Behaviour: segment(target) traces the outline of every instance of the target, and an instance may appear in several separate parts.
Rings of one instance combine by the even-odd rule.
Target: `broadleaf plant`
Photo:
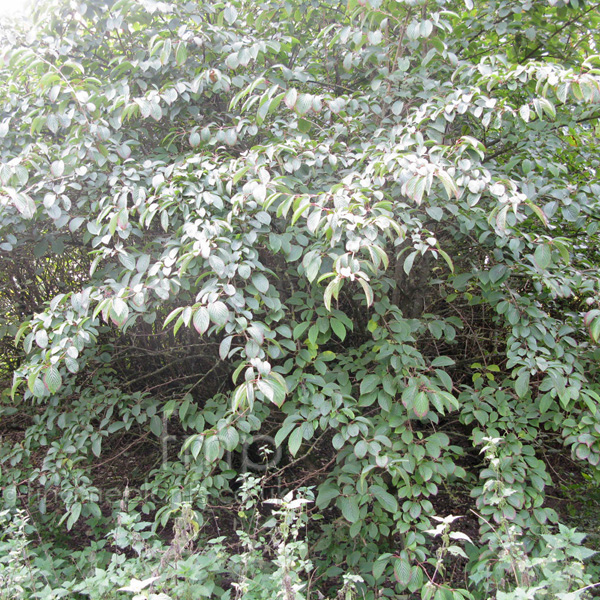
[[[552,484],[551,452],[562,452],[592,479],[600,474],[600,393],[599,160],[600,75],[598,6],[586,0],[322,0],[197,2],[141,0],[45,0],[32,7],[32,15],[0,27],[0,332],[4,419],[0,474],[7,511],[19,503],[57,545],[61,528],[75,529],[91,546],[112,532],[111,513],[120,514],[115,545],[146,514],[156,533],[175,522],[178,560],[197,543],[236,531],[226,516],[238,474],[263,471],[266,496],[314,485],[306,545],[283,545],[311,557],[296,574],[287,558],[274,565],[287,600],[318,592],[332,598],[341,579],[345,593],[371,599],[409,592],[423,598],[482,598],[510,591],[490,552],[506,539],[536,555],[563,516],[545,501],[545,489]],[[447,518],[447,498],[459,495],[462,514],[474,524],[464,576],[457,580],[436,552],[433,517]],[[194,597],[243,592],[245,562],[237,555]],[[153,572],[123,571],[124,582],[160,577],[171,555],[168,550]],[[590,580],[570,572],[557,593],[578,593]],[[136,553],[152,551],[140,534],[129,534]],[[443,550],[467,555],[447,538]],[[302,586],[298,572],[315,571]],[[481,572],[490,588],[481,592]]]

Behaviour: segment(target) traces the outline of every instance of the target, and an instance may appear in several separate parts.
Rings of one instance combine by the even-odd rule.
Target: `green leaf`
[[[39,347],[43,349],[47,347],[49,342],[48,334],[47,333],[45,329],[40,329],[36,331],[35,335],[35,339],[36,343]]]
[[[340,495],[340,491],[338,487],[332,482],[329,481],[324,484],[319,486],[319,491],[315,502],[316,506],[320,509],[326,508],[330,504],[331,500],[335,499]]]
[[[492,283],[496,283],[500,281],[504,277],[508,274],[508,270],[505,264],[499,264],[492,267],[489,272],[489,278]]]
[[[216,301],[210,304],[209,304],[207,308],[209,317],[217,326],[221,326],[225,324],[229,319],[229,310],[224,302],[220,301]]]
[[[11,190],[8,190],[10,196],[13,204],[22,215],[26,219],[32,219],[35,214],[36,210],[36,206],[32,198],[26,194],[21,193],[17,193]]]
[[[419,392],[418,386],[413,384],[407,386],[404,390],[402,394],[402,402],[407,410],[412,410],[414,406],[414,403],[416,396]]]
[[[432,360],[431,365],[433,367],[443,367],[455,365],[455,360],[447,356],[439,356]]]
[[[210,322],[210,318],[208,309],[204,307],[199,307],[194,314],[192,322],[197,332],[202,335],[206,332],[209,326]]]
[[[373,391],[381,383],[381,379],[379,375],[373,374],[369,374],[364,377],[361,382],[360,387],[360,391],[361,395],[367,394]]]
[[[65,168],[65,163],[61,160],[57,160],[59,161],[54,161],[51,165],[50,170],[52,175],[57,178],[62,176],[64,172]]]
[[[162,419],[157,415],[153,415],[150,420],[150,429],[152,433],[158,437],[161,437],[163,428],[162,425]]]
[[[236,449],[239,443],[240,437],[238,432],[235,427],[231,426],[226,426],[223,430],[219,431],[218,437],[223,446],[226,451],[232,451]]]
[[[303,439],[302,431],[302,427],[297,427],[291,434],[288,441],[288,447],[289,451],[292,456],[296,456],[297,453],[302,443]]]
[[[45,369],[44,373],[43,380],[44,385],[48,391],[52,394],[56,393],[60,388],[62,384],[62,378],[56,366],[52,365]]]
[[[176,53],[176,62],[178,66],[182,66],[186,62],[188,53],[186,42],[180,41],[177,48]]]
[[[427,214],[432,218],[437,221],[441,221],[443,217],[443,211],[440,207],[434,206],[432,207],[427,207],[426,210]]]
[[[252,282],[258,291],[262,293],[266,293],[269,288],[269,282],[265,275],[261,273],[255,273],[252,277]]]
[[[367,306],[371,306],[374,301],[374,296],[373,291],[369,283],[361,277],[358,281],[364,291],[367,304]]]
[[[219,355],[222,361],[228,358],[233,338],[233,336],[226,336],[221,342],[219,346]]]
[[[236,9],[233,5],[229,4],[230,5],[227,5],[224,11],[224,17],[226,21],[229,25],[233,25],[237,19],[238,15],[238,13]]]
[[[220,445],[220,441],[216,435],[210,435],[205,438],[203,446],[206,460],[210,463],[215,462],[219,457],[222,450]]]
[[[417,417],[422,418],[426,416],[429,411],[429,402],[427,394],[424,392],[419,392],[415,397],[414,401],[413,410]]]
[[[411,576],[411,567],[409,562],[404,558],[394,560],[394,575],[397,581],[400,586],[405,587],[409,584]]]
[[[342,322],[334,318],[330,319],[330,325],[332,329],[338,338],[342,341],[344,341],[346,334],[346,328]]]
[[[81,513],[82,505],[79,501],[70,506],[69,515],[66,524],[67,530],[71,530],[74,525],[79,519]]]
[[[419,253],[419,252],[415,250],[415,251],[411,252],[404,261],[403,268],[404,272],[408,275],[410,274],[415,259]]]
[[[358,501],[355,495],[349,496],[343,496],[338,499],[338,504],[345,519],[352,523],[357,522],[360,516]]]
[[[298,98],[298,94],[296,88],[290,88],[287,92],[284,98],[284,102],[288,109],[293,110],[296,104]]]
[[[552,254],[550,245],[546,243],[541,243],[543,244],[538,245],[535,251],[534,255],[535,263],[541,270],[545,270],[549,267],[552,262]]]
[[[378,558],[373,564],[372,572],[373,576],[376,580],[380,579],[389,563],[392,554],[389,553],[385,553]]]
[[[275,440],[275,444],[278,448],[287,437],[292,430],[297,426],[296,420],[290,420],[286,419],[286,420],[282,426],[277,432],[274,439]]]
[[[515,390],[519,398],[522,398],[526,396],[529,390],[530,374],[528,371],[523,371],[519,376],[515,382]]]
[[[163,329],[179,315],[184,309],[184,307],[179,307],[175,309],[168,315],[163,324]]]
[[[380,486],[376,485],[371,485],[369,489],[370,493],[376,498],[384,509],[391,513],[395,514],[398,512],[399,508],[396,498]]]
[[[94,455],[94,456],[99,457],[101,453],[101,439],[102,438],[98,437],[93,440],[92,445],[92,451]]]
[[[189,143],[192,148],[193,148],[197,147],[200,143],[201,139],[200,134],[196,131],[195,131],[190,134],[189,139]]]
[[[312,96],[309,94],[300,94],[294,104],[294,108],[297,114],[302,116],[309,112],[312,108]]]
[[[354,453],[359,460],[363,459],[367,453],[368,449],[368,445],[366,441],[364,440],[360,440],[355,444],[354,449]]]
[[[331,302],[333,297],[337,299],[342,283],[343,279],[336,277],[329,283],[325,290],[324,295],[324,303],[325,307],[329,312],[331,309]]]

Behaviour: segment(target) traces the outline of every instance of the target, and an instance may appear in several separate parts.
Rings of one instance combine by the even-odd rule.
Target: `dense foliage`
[[[200,598],[409,597],[440,600],[467,598],[580,598],[594,585],[582,562],[592,553],[544,495],[570,457],[589,478],[600,473],[600,255],[600,164],[597,152],[600,109],[599,5],[587,0],[318,0],[202,2],[139,0],[53,0],[41,3],[30,20],[0,29],[0,303],[3,437],[0,454],[5,526],[0,548],[0,597],[75,597]]]

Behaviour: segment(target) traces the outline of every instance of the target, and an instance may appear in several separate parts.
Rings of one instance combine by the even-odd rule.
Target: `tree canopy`
[[[287,600],[308,596],[459,598],[517,598],[515,588],[530,590],[529,598],[580,598],[591,582],[581,563],[590,553],[545,493],[560,474],[559,456],[590,477],[600,474],[600,237],[599,124],[600,107],[599,5],[588,0],[314,0],[202,2],[139,0],[50,0],[37,5],[30,19],[0,28],[0,368],[3,376],[1,474],[7,518],[25,509],[36,545],[60,557],[65,528],[74,533],[76,556],[97,553],[100,567],[93,577],[57,564],[59,585],[48,575],[22,597],[109,597],[133,577],[147,586],[123,591],[176,597],[271,598],[274,590]],[[271,555],[260,543],[274,526],[269,512],[296,516]],[[260,527],[238,546],[221,546],[252,507]],[[242,473],[251,461],[267,494],[284,503],[267,511]],[[182,563],[198,575],[186,581]]]

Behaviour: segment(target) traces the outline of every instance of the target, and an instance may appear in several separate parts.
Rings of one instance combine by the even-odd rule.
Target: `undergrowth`
[[[104,540],[70,553],[42,542],[35,524],[25,511],[17,509],[0,512],[2,531],[0,543],[0,600],[52,600],[60,598],[109,600],[129,597],[133,600],[195,600],[199,598],[213,598],[223,600],[305,600],[311,599],[351,600],[368,597],[365,579],[358,573],[342,572],[336,589],[320,590],[311,554],[310,509],[315,497],[311,488],[303,488],[276,498],[262,499],[264,479],[247,473],[239,478],[235,539],[222,536],[207,538],[203,533],[197,511],[188,503],[182,503],[172,511],[172,536],[168,543],[157,532],[156,522],[144,521],[142,513],[125,498],[121,500],[115,523]],[[395,579],[416,592],[395,597],[428,600],[547,600],[577,600],[591,597],[599,570],[593,562],[587,572],[585,561],[596,553],[582,544],[586,535],[560,524],[554,533],[544,533],[535,545],[506,519],[494,528],[488,521],[487,545],[480,547],[456,526],[461,517],[451,516],[434,518],[438,525],[426,532],[437,549],[423,567],[427,580],[414,581],[414,572],[401,549],[381,556],[372,569],[374,576],[381,575],[388,563],[393,564]],[[464,588],[457,587],[447,576],[453,560],[466,560],[468,579]]]

